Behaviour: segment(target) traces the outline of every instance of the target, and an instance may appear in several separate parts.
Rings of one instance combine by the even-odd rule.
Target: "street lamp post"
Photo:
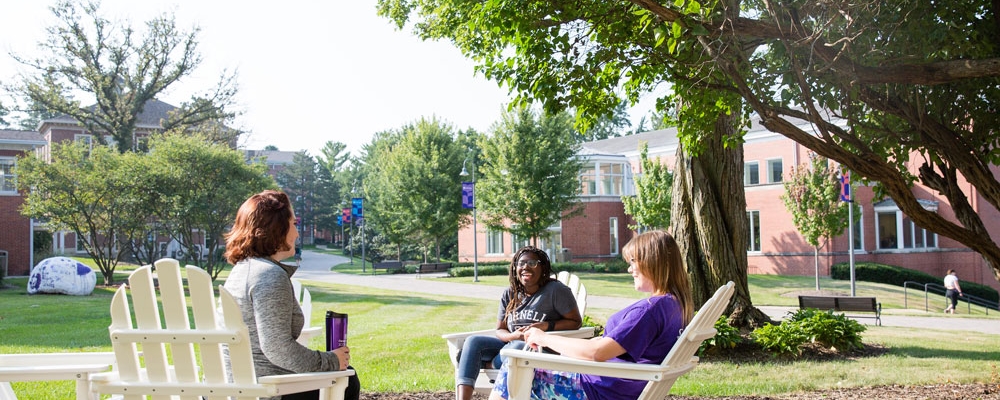
[[[476,170],[475,160],[472,161],[472,198],[473,220],[473,229],[474,269],[474,282],[478,282],[478,250],[477,245],[478,241],[477,234],[477,218],[476,195],[475,187],[476,183],[475,169]],[[466,168],[466,164],[468,157],[463,163],[463,168],[459,176],[469,176],[469,173]]]

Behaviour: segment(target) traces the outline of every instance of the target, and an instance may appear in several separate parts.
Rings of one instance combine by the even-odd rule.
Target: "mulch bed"
[[[1000,384],[965,384],[947,383],[935,385],[903,386],[894,385],[860,388],[836,389],[772,396],[741,396],[719,397],[683,396],[669,396],[669,400],[708,400],[721,399],[744,400],[866,400],[870,399],[915,400],[955,400],[980,399],[985,400],[1000,399]],[[362,393],[361,400],[454,400],[454,392],[418,392],[416,393]],[[484,395],[476,399],[485,399]]]
[[[928,385],[903,386],[897,385],[823,390],[768,396],[756,396],[752,395],[719,397],[693,396],[670,396],[669,400],[706,400],[721,399],[744,400],[856,400],[879,399],[908,400],[953,400],[964,399],[1000,400],[1000,382],[967,384],[947,383]],[[791,357],[778,358],[752,344],[743,343],[732,349],[727,349],[724,354],[706,354],[701,357],[702,362],[723,361],[738,363],[756,363],[765,362],[776,363],[793,361]],[[819,346],[807,346],[797,359],[824,361],[847,360],[879,356],[887,352],[886,348],[878,345],[866,344],[864,348],[844,352],[840,352]],[[453,400],[455,395],[452,391],[437,392],[393,393],[362,393],[361,400]],[[485,399],[487,396],[479,396],[475,399]]]

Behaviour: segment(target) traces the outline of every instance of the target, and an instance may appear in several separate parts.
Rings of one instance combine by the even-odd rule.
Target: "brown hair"
[[[643,233],[635,237],[626,244],[622,250],[622,255],[627,262],[634,264],[641,274],[647,278],[654,286],[654,295],[660,295],[671,294],[678,302],[682,308],[684,323],[687,324],[693,317],[693,303],[690,286],[679,248],[674,238],[663,230],[656,230]]]
[[[256,257],[269,257],[281,251],[290,250],[285,238],[290,228],[289,222],[293,215],[291,204],[287,195],[283,192],[272,190],[267,190],[252,196],[241,205],[237,213],[233,227],[225,236],[226,240],[226,249],[224,256],[231,265],[246,259]]]
[[[529,253],[536,255],[539,261],[539,266],[541,267],[539,283],[539,287],[543,287],[552,280],[552,269],[550,261],[547,254],[542,250],[532,246],[524,246],[514,254],[509,269],[509,278],[511,298],[506,307],[506,315],[514,312],[521,303],[526,294],[526,289],[518,278],[517,269],[517,263],[522,254]]]

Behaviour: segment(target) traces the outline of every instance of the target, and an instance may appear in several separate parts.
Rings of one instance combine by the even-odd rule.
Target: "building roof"
[[[294,155],[298,152],[288,151],[266,150],[244,150],[247,160],[254,160],[265,159],[267,165],[284,165],[293,163]]]
[[[659,152],[652,149],[659,149],[676,148],[678,141],[676,128],[664,129],[644,132],[636,134],[605,139],[591,142],[583,143],[579,154],[592,156],[597,155],[623,155],[638,154],[639,150],[640,142],[647,142],[650,149],[650,154]]]
[[[33,131],[13,130],[0,129],[0,143],[8,144],[27,145],[39,145],[39,146],[47,144],[43,136],[37,132]]]
[[[167,103],[154,99],[152,99],[145,104],[143,110],[138,116],[136,126],[145,128],[158,129],[162,127],[161,121],[167,119],[170,112],[177,109],[177,107]],[[42,123],[60,123],[77,125],[77,120],[68,114],[63,114],[56,117],[44,120]],[[97,105],[92,105],[91,110]]]
[[[578,154],[591,156],[608,155],[623,155],[631,158],[639,156],[639,148],[640,142],[648,142],[649,156],[653,157],[667,153],[672,154],[676,151],[679,141],[677,137],[678,129],[674,127],[664,129],[649,131],[636,134],[583,143]],[[750,117],[751,122],[744,137],[745,141],[766,140],[779,137],[781,135],[770,131],[762,125],[760,117],[755,114]],[[788,121],[807,132],[817,132],[810,122],[795,118],[785,117]],[[846,124],[844,120],[832,116],[828,116],[833,123],[842,125]]]

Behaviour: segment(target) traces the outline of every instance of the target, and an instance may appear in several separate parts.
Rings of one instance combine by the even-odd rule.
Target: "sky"
[[[378,132],[401,127],[423,117],[436,117],[460,129],[472,128],[485,132],[499,118],[509,100],[507,90],[474,73],[474,64],[448,42],[421,41],[407,28],[400,30],[375,12],[376,0],[286,0],[279,2],[220,0],[102,0],[101,12],[112,21],[128,21],[138,29],[145,21],[164,13],[174,13],[180,29],[201,28],[199,48],[203,61],[193,74],[168,89],[158,99],[176,105],[215,86],[222,71],[237,71],[238,80],[237,109],[243,112],[234,124],[250,134],[242,145],[251,150],[271,145],[286,151],[304,150],[316,157],[327,140],[343,142],[354,155]],[[55,0],[0,0],[0,82],[9,83],[18,72],[31,72],[10,57],[11,53],[24,56],[39,55],[37,44],[46,38],[45,29],[54,18],[48,8]],[[634,122],[651,108],[641,103],[631,111]]]

